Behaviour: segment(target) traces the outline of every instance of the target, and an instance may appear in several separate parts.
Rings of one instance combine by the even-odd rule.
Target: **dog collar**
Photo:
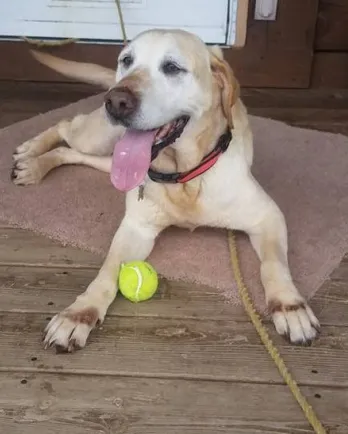
[[[185,183],[201,175],[209,169],[216,163],[219,158],[228,148],[230,142],[232,138],[232,134],[230,129],[228,128],[225,133],[220,136],[216,145],[214,149],[203,158],[199,165],[188,171],[182,172],[164,173],[156,171],[150,168],[148,172],[148,176],[152,181],[160,183]],[[156,156],[157,156],[160,149],[156,152]]]

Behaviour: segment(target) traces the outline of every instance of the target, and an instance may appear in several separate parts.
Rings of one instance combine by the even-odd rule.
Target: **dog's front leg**
[[[286,335],[292,343],[301,344],[305,344],[309,343],[316,337],[319,327],[319,323],[313,312],[299,292],[293,282],[288,264],[287,253],[287,231],[285,221],[281,212],[274,204],[259,222],[248,231],[251,242],[259,257],[261,262],[261,278],[265,291],[267,305],[278,333],[282,335]]]
[[[45,329],[44,344],[46,348],[54,345],[59,352],[71,352],[84,346],[91,331],[97,324],[103,321],[108,308],[115,298],[117,293],[117,279],[121,263],[133,260],[145,260],[152,250],[156,237],[163,228],[159,225],[149,224],[126,216],[123,220],[113,239],[109,252],[97,276],[84,293],[77,297],[74,303],[53,318]]]

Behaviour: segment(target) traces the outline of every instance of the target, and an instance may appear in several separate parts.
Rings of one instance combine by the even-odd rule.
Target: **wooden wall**
[[[311,87],[344,88],[348,88],[348,0],[319,0],[316,31],[314,45],[314,57],[313,61]]]
[[[348,88],[348,0],[278,0],[277,21],[255,21],[253,15],[256,0],[249,0],[250,5],[246,46],[242,50],[230,49],[225,51],[226,55],[243,87],[300,88],[304,89],[321,87],[330,88]],[[67,81],[64,77],[39,64],[30,56],[28,43],[22,42],[10,42],[0,41],[0,76],[0,80],[41,81]],[[75,60],[98,63],[110,67],[115,67],[119,47],[113,45],[74,44],[63,47],[57,47],[50,50],[53,54]]]
[[[313,46],[315,35],[318,4],[318,0],[279,0],[278,4],[277,19],[273,21],[258,21],[254,19],[255,0],[249,0],[249,14],[246,46],[242,49],[229,49],[225,50],[226,59],[230,62],[243,87],[309,88],[313,56]],[[6,62],[0,62],[0,80],[49,81],[67,81],[66,78],[41,65],[30,56],[29,45],[25,42],[10,42],[0,41],[0,59],[6,59]],[[74,44],[61,47],[57,47],[45,50],[59,56],[79,61],[99,63],[108,67],[114,68],[119,50],[119,46],[109,45],[81,44]]]

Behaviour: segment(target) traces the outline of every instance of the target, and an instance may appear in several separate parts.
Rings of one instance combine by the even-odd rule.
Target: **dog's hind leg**
[[[51,170],[64,164],[79,164],[89,166],[105,172],[111,172],[111,157],[114,145],[124,133],[125,128],[119,125],[112,125],[105,114],[105,110],[101,107],[89,114],[79,114],[71,120],[62,121],[18,147],[14,157],[15,162],[11,176],[14,183],[18,185],[36,184]],[[69,145],[56,147],[61,141]]]
[[[60,133],[60,129],[63,123],[67,123],[69,121],[62,121],[57,124],[49,128],[35,137],[26,141],[22,144],[17,147],[13,155],[13,158],[15,162],[39,156],[49,151],[54,148],[57,144],[63,140],[63,139]]]
[[[17,161],[12,172],[12,180],[17,185],[27,185],[39,183],[46,175],[51,170],[62,165],[71,164],[85,165],[108,173],[111,171],[112,156],[100,156],[84,154],[73,149],[61,146],[35,158],[28,158],[23,160]]]
[[[66,144],[70,147],[86,154],[99,155],[111,155],[115,143],[123,134],[125,130],[124,126],[111,124],[102,106],[88,114],[79,114],[68,120],[63,120],[31,139],[17,147],[13,156],[15,162],[31,158],[37,157],[49,151],[62,142]]]

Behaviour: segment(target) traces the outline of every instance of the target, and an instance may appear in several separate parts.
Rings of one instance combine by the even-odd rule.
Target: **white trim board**
[[[122,35],[115,0],[12,0],[8,2],[0,1],[0,39],[19,39],[23,37],[46,39],[54,39],[77,38],[80,42],[117,43],[122,42]],[[132,40],[138,33],[151,28],[182,28],[197,34],[207,43],[215,43],[223,45],[244,45],[246,22],[246,15],[248,0],[121,0],[121,5],[123,12],[128,38]]]

